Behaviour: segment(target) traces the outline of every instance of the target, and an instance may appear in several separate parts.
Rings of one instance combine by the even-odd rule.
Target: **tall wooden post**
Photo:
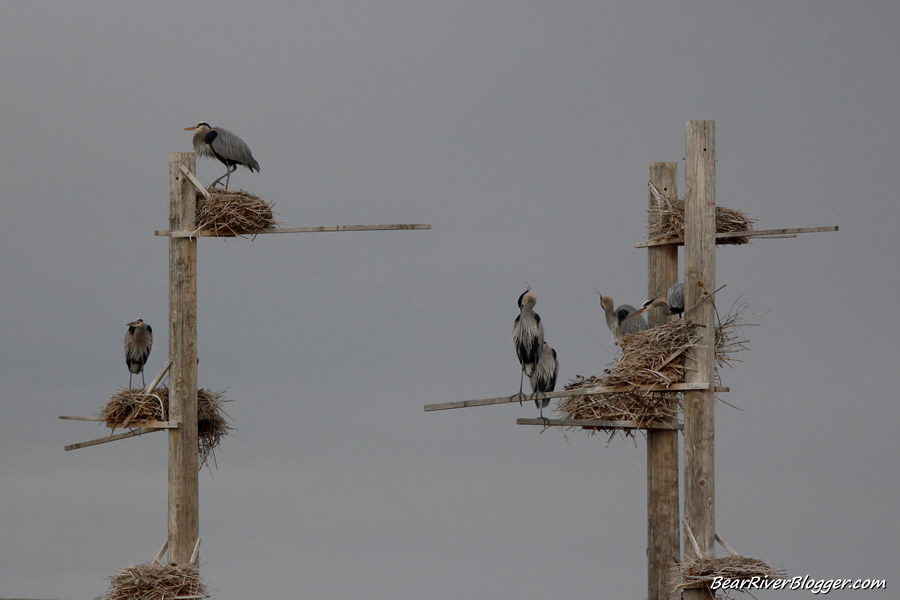
[[[649,429],[647,433],[647,439],[648,565],[648,600],[666,600],[671,597],[670,570],[680,558],[679,479],[678,430]],[[664,293],[678,280],[678,246],[673,244],[648,247],[648,299]],[[673,197],[677,196],[677,163],[651,163],[649,177],[654,186],[663,193]],[[658,308],[646,314],[651,328],[664,324],[668,319]],[[651,210],[655,207],[656,201],[651,192],[649,201]]]
[[[710,299],[684,315],[701,326],[702,337],[687,361],[685,379],[688,383],[709,382],[711,389],[685,393],[684,421],[685,487],[685,517],[705,558],[714,557],[715,515],[714,486],[714,429],[715,402],[714,391],[715,321],[714,300]],[[715,123],[711,121],[691,121],[686,123],[685,230],[685,310],[696,305],[715,290],[715,166]],[[707,589],[687,589],[684,595],[687,600],[707,598],[709,593]],[[686,554],[691,547],[686,544]]]
[[[169,236],[169,356],[171,360],[169,395],[169,420],[181,422],[180,427],[169,431],[168,498],[168,560],[180,565],[189,562],[199,531],[197,376],[197,353],[196,238]],[[193,173],[195,169],[195,153],[171,153],[169,166],[170,182],[170,202],[169,231],[191,230],[195,227],[196,193],[192,185],[179,167],[184,166]]]

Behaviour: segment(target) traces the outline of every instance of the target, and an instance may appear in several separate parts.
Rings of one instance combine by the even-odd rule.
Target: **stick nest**
[[[95,600],[170,600],[174,597],[208,597],[206,586],[200,577],[198,563],[190,563],[183,565],[153,563],[133,565],[122,569],[110,577],[110,590]]]
[[[685,359],[697,346],[702,329],[701,325],[682,319],[636,333],[621,340],[621,355],[601,377],[575,377],[565,389],[581,391],[600,386],[631,386],[668,385],[684,382]],[[634,421],[642,428],[658,422],[676,420],[683,405],[683,393],[672,391],[656,392],[634,391],[622,391],[561,398],[556,410],[565,419],[586,420]],[[746,348],[746,341],[738,335],[738,326],[746,320],[739,317],[747,305],[739,305],[716,329],[715,340],[716,383],[720,383],[719,369],[740,361],[732,355]],[[598,428],[584,427],[590,431]]]
[[[150,393],[144,393],[142,388],[122,389],[114,394],[97,416],[105,420],[108,426],[113,427],[141,426],[142,421],[168,421],[168,389],[162,385]],[[207,466],[210,457],[215,465],[215,451],[224,436],[234,429],[228,425],[228,416],[223,407],[228,400],[223,400],[225,391],[214,392],[208,389],[198,389],[198,423],[199,467]]]
[[[650,241],[664,240],[670,238],[683,238],[685,231],[685,200],[668,196],[658,191],[651,183],[650,190],[656,200],[655,206],[649,210],[648,235]],[[753,225],[758,219],[749,217],[739,210],[726,208],[716,205],[716,233],[726,233],[753,230]],[[742,237],[717,240],[716,244],[747,244],[750,238]]]
[[[738,555],[730,555],[722,558],[702,559],[691,557],[673,569],[673,591],[678,591],[699,582],[711,583],[717,577],[739,580],[748,580],[755,577],[774,579],[784,579],[787,575],[786,570],[775,568],[760,559]]]
[[[196,229],[214,232],[217,236],[232,237],[268,229],[275,228],[278,224],[273,215],[272,207],[260,198],[243,190],[228,190],[213,188],[209,190],[210,199],[206,198],[201,192],[197,192]]]

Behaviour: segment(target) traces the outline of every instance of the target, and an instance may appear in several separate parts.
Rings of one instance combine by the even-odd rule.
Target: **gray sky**
[[[3,3],[0,24],[0,179],[2,183],[0,344],[0,596],[84,600],[102,594],[115,569],[151,559],[166,537],[166,439],[163,433],[67,453],[62,446],[102,435],[105,427],[57,420],[58,415],[90,415],[128,381],[121,348],[126,323],[140,316],[154,327],[156,342],[147,371],[159,370],[167,350],[167,241],[152,234],[167,227],[168,154],[192,149],[187,127],[204,120],[239,133],[263,168],[259,175],[240,169],[231,183],[269,200],[285,225],[432,223],[432,231],[285,235],[199,243],[200,386],[227,390],[235,431],[218,450],[218,470],[201,473],[202,574],[218,598],[414,599],[646,597],[645,444],[516,426],[516,417],[537,416],[533,405],[509,405],[425,414],[423,404],[513,394],[520,372],[509,338],[518,295],[531,283],[550,343],[559,351],[562,379],[599,373],[615,356],[594,289],[635,305],[646,298],[646,251],[632,247],[644,237],[647,163],[677,160],[683,178],[684,123],[695,118],[717,121],[717,202],[759,218],[757,228],[840,226],[841,230],[718,250],[719,309],[743,293],[762,325],[746,329],[751,348],[723,378],[732,391],[716,411],[717,532],[739,551],[812,578],[887,578],[888,592],[834,593],[833,597],[895,598],[898,543],[898,373],[897,258],[886,246],[900,218],[897,190],[900,5],[895,2],[347,2],[313,3]],[[197,172],[206,183],[222,174],[221,164],[202,161]]]

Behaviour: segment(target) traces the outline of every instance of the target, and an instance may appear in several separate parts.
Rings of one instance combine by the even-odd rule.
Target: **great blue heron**
[[[668,291],[665,299],[660,295],[643,303],[640,309],[628,319],[633,319],[639,315],[653,308],[662,307],[664,310],[663,314],[667,316],[672,315],[682,315],[684,311],[684,283],[680,282],[671,286]]]
[[[124,346],[126,362],[130,375],[129,380],[129,388],[131,388],[131,381],[133,374],[141,373],[142,377],[142,385],[144,381],[143,369],[149,357],[152,347],[153,339],[152,328],[141,319],[136,320],[127,324],[128,328],[124,341]]]
[[[559,366],[557,352],[545,342],[542,346],[539,359],[530,378],[531,387],[533,393],[542,392],[551,392],[554,390],[557,378]],[[550,399],[546,398],[541,400],[535,399],[535,404],[540,410],[540,417],[543,418],[542,409],[549,405]]]
[[[648,324],[644,318],[630,319],[630,317],[638,312],[633,306],[626,304],[622,304],[618,308],[614,308],[614,302],[612,298],[605,296],[597,292],[601,299],[601,306],[605,313],[605,317],[607,325],[613,336],[614,342],[640,331],[648,329]]]
[[[212,183],[209,187],[212,188],[224,178],[226,179],[225,189],[227,190],[231,173],[237,169],[238,165],[242,165],[250,170],[260,172],[259,163],[254,159],[248,146],[243,140],[233,133],[225,129],[217,127],[211,127],[207,122],[202,122],[193,127],[184,128],[188,131],[195,131],[193,138],[193,146],[198,156],[217,159],[226,165],[227,170],[225,174]]]
[[[513,328],[513,342],[522,372],[520,379],[519,397],[523,396],[522,389],[525,375],[532,377],[544,342],[544,331],[540,316],[533,309],[536,303],[536,296],[530,291],[530,285],[517,301],[521,313],[516,317]]]

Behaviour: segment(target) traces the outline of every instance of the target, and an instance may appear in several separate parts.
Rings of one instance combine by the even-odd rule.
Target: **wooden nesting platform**
[[[648,182],[650,194],[654,200],[649,210],[648,231],[648,239],[634,245],[639,248],[667,245],[684,245],[685,219],[685,200],[661,192],[652,182]],[[715,238],[717,244],[741,245],[749,243],[751,238],[790,238],[802,233],[837,231],[838,227],[822,227],[783,229],[755,230],[753,226],[758,219],[747,216],[742,211],[717,205],[715,219]]]

